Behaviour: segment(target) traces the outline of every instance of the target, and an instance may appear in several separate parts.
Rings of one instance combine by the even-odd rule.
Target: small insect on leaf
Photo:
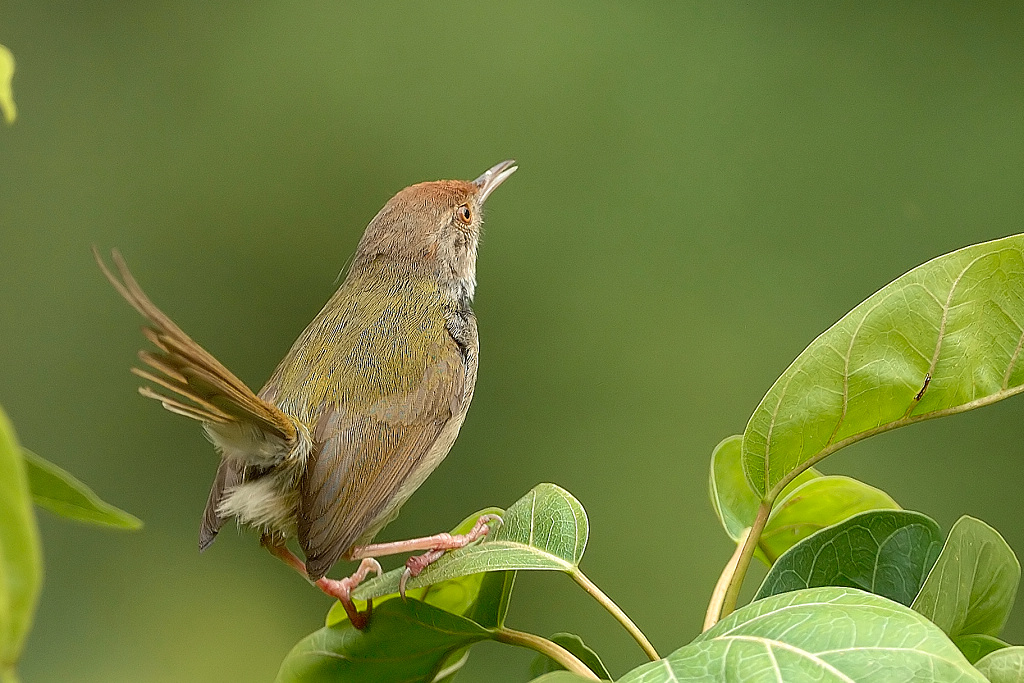
[[[922,387],[918,393],[915,397],[914,401],[919,401],[921,400],[931,381],[931,377],[930,373],[926,373],[925,379]]]

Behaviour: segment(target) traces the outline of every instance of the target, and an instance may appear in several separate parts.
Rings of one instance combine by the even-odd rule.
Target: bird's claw
[[[351,593],[372,571],[379,577],[382,573],[382,567],[375,558],[364,558],[355,572],[350,576],[340,580],[329,579],[325,577],[320,579],[316,583],[324,592],[340,601],[350,621],[355,628],[362,630],[366,625],[372,612],[372,599],[367,600],[367,609],[363,612],[359,612],[352,601]]]
[[[404,600],[408,580],[419,575],[424,569],[442,557],[447,551],[462,548],[488,535],[491,523],[496,523],[500,525],[503,521],[498,514],[487,514],[479,517],[474,526],[468,533],[459,535],[449,535],[436,547],[420,555],[409,557],[406,562],[399,586],[399,594]]]

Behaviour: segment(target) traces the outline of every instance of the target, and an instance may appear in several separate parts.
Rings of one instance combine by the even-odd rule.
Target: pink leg
[[[421,555],[410,557],[406,562],[406,568],[400,583],[400,592],[404,598],[406,584],[409,578],[419,575],[423,570],[442,556],[446,551],[461,548],[489,534],[489,523],[494,522],[501,522],[501,517],[493,514],[480,516],[470,533],[455,535],[448,533],[442,533],[427,537],[402,541],[374,544],[354,548],[346,555],[351,559],[376,557],[420,550],[429,551]]]
[[[339,600],[342,604],[350,620],[354,627],[361,630],[365,627],[372,612],[372,601],[368,601],[367,610],[362,613],[357,611],[351,597],[351,593],[367,576],[372,571],[379,575],[383,572],[379,563],[374,558],[364,558],[356,571],[349,577],[339,580],[322,577],[314,583],[326,594]],[[283,541],[264,535],[261,539],[261,544],[273,554],[304,576],[307,576],[305,564],[293,553],[286,546]]]

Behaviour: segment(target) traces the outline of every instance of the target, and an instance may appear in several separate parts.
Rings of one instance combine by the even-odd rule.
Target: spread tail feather
[[[294,423],[279,409],[258,397],[239,379],[179,328],[172,320],[156,307],[140,287],[117,250],[112,250],[112,258],[120,278],[110,270],[94,246],[94,254],[101,270],[114,287],[151,325],[142,329],[144,334],[159,351],[141,351],[138,356],[147,369],[131,368],[135,374],[165,390],[170,394],[159,392],[148,386],[139,388],[142,395],[159,401],[168,410],[206,423],[221,424],[234,423],[251,425],[270,436],[276,437],[290,448],[297,444],[298,436]]]

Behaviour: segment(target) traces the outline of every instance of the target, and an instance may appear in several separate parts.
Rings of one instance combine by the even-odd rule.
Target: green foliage
[[[587,646],[579,636],[569,633],[558,633],[551,636],[549,640],[559,645],[572,653],[603,680],[612,680],[611,674],[607,670],[597,653]],[[530,678],[537,678],[546,673],[564,670],[563,666],[546,656],[538,655],[530,666]]]
[[[818,532],[789,550],[775,563],[753,599],[758,600],[787,591],[824,586],[854,587],[885,597],[908,606],[913,602],[939,554],[943,538],[937,523],[923,514],[906,511],[877,510],[862,513]]]
[[[0,409],[0,676],[0,680],[15,680],[14,670],[30,628],[42,582],[42,557],[37,527],[31,504],[31,496],[20,447],[17,442],[13,429],[4,412]]]
[[[977,662],[976,667],[991,683],[1019,683],[1024,680],[1024,647],[1016,646],[997,650],[987,655]]]
[[[848,477],[822,475],[813,468],[807,468],[785,487],[773,508],[756,550],[756,556],[769,566],[782,554],[799,541],[818,530],[840,522],[862,511],[878,509],[899,509],[898,505],[885,492]],[[730,538],[739,542],[743,530],[752,526],[760,499],[745,478],[742,466],[742,436],[729,437],[718,444],[712,455],[710,483],[712,506]]]
[[[6,414],[0,408],[0,683],[16,683],[15,668],[31,626],[42,582],[42,554],[36,520],[32,507],[32,501],[64,517],[117,528],[134,529],[141,527],[141,520],[103,501],[87,486],[65,471],[19,445]]]
[[[855,589],[826,587],[804,590],[769,597],[740,609],[662,661],[644,665],[620,679],[620,683],[646,683],[783,680],[788,682],[811,681],[919,681],[924,682],[985,681],[938,628],[919,614],[897,603]]]
[[[968,660],[973,664],[989,654],[997,650],[1008,647],[1007,643],[997,638],[988,635],[978,634],[972,634],[970,635],[960,636],[953,638],[953,641]]]
[[[1020,565],[1015,555],[998,532],[979,520],[964,515],[955,523],[933,567],[911,607],[930,619],[952,637],[975,634],[998,636],[1013,605],[1021,572]]]
[[[471,644],[489,638],[488,631],[474,622],[437,607],[412,599],[406,600],[387,600],[374,609],[371,625],[364,631],[357,630],[347,621],[323,628],[300,641],[287,656],[276,679],[278,683],[393,681],[430,681],[450,660],[451,655]]]
[[[37,505],[65,518],[105,526],[136,531],[142,527],[142,522],[138,518],[102,500],[85,484],[63,469],[39,456],[27,449],[22,450],[33,500]]]
[[[4,46],[0,44],[0,112],[8,124],[13,124],[17,116],[17,112],[13,96],[12,83],[15,67],[15,62],[12,53]]]
[[[864,301],[807,347],[769,390],[750,419],[743,436],[743,465],[749,483],[762,498],[800,471],[842,447],[865,437],[918,421],[961,412],[1006,398],[1024,389],[1024,364],[1019,362],[1024,321],[1024,236],[1017,235],[965,248],[933,260],[905,274]]]

